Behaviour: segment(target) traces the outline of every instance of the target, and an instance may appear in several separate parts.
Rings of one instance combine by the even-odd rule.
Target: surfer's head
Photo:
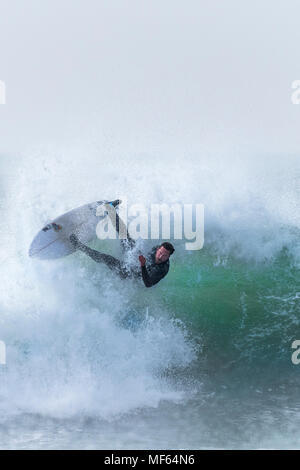
[[[162,263],[168,260],[170,256],[175,250],[172,244],[168,242],[164,242],[157,248],[155,256],[155,262],[158,264]]]

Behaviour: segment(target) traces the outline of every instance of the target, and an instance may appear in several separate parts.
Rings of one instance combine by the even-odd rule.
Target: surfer
[[[96,262],[105,264],[122,278],[127,278],[142,279],[146,287],[150,287],[156,284],[165,277],[169,270],[169,258],[175,250],[171,243],[165,242],[153,248],[144,258],[143,254],[139,256],[140,269],[131,266],[110,255],[102,253],[92,249],[80,242],[76,235],[72,233],[70,240],[74,248],[81,251],[89,256]],[[114,211],[114,217],[110,218],[118,234],[121,226],[122,232],[127,234],[127,238],[120,240],[123,254],[132,250],[135,246],[135,241],[130,236],[124,223],[115,210]],[[110,203],[109,204],[114,208],[121,202],[117,200]],[[110,210],[107,215],[112,215]]]

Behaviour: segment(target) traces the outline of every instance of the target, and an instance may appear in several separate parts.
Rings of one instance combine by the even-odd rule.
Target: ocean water
[[[162,155],[155,149],[149,154],[120,153],[103,144],[101,151],[91,143],[89,148],[40,148],[19,154],[1,155],[0,339],[6,343],[6,365],[0,365],[0,449],[112,449],[299,448],[300,400],[300,366],[292,363],[292,342],[300,337],[300,213],[300,164],[296,155],[245,155],[239,156],[195,154],[185,158],[179,155]],[[54,261],[41,261],[28,258],[28,248],[33,237],[45,223],[64,212],[87,202],[126,196],[131,203],[203,203],[205,207],[205,238],[203,250],[185,251],[184,240],[176,240],[169,275],[155,287],[148,290],[138,283],[119,279],[105,267],[79,253]],[[96,241],[91,246],[120,256],[118,241]],[[153,242],[146,241],[145,250]]]

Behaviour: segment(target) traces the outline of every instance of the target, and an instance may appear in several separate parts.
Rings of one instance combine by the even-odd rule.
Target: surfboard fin
[[[101,201],[97,201],[98,204],[109,204],[113,206],[115,208],[120,204],[123,202],[119,199],[117,199],[113,201],[105,201],[107,200]]]

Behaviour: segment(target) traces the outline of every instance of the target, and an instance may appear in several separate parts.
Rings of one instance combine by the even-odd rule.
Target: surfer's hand
[[[71,234],[69,238],[74,248],[79,248],[77,247],[81,244],[80,243],[77,236],[75,234]]]
[[[141,256],[140,254],[139,259],[141,266],[145,266],[146,260],[144,256],[142,254]]]

